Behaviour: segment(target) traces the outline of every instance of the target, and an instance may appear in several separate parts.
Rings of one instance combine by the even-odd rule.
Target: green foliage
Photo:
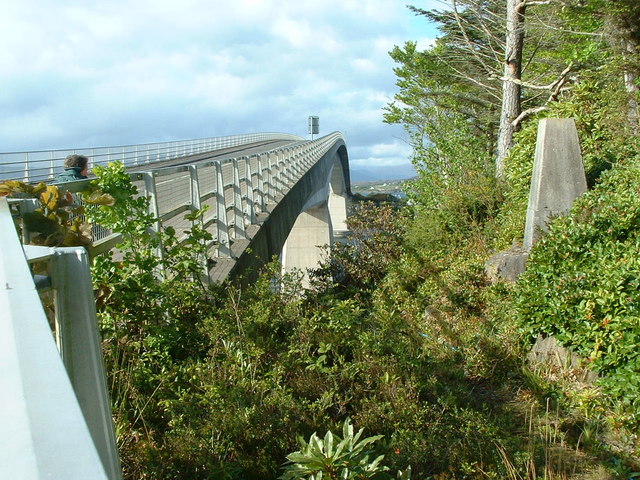
[[[399,90],[394,96],[394,100],[386,108],[385,123],[402,123],[408,131],[414,134],[412,141],[417,147],[428,143],[437,143],[424,128],[438,122],[439,115],[454,116],[466,122],[474,137],[485,139],[483,149],[491,148],[490,139],[496,136],[498,121],[501,84],[498,73],[502,67],[497,59],[502,57],[496,38],[504,38],[503,27],[496,19],[504,16],[504,2],[492,0],[479,2],[463,0],[457,3],[457,16],[449,9],[427,11],[409,6],[413,13],[438,26],[441,33],[433,46],[423,51],[419,51],[415,42],[408,42],[402,47],[395,46],[389,55],[398,65],[394,70]]]
[[[137,187],[131,182],[130,176],[126,173],[124,165],[119,162],[112,162],[105,166],[97,166],[92,170],[97,178],[90,183],[90,191],[96,189],[110,195],[114,200],[113,205],[96,207],[87,209],[87,216],[89,220],[122,235],[123,239],[121,250],[126,254],[136,254],[139,249],[146,250],[157,247],[157,239],[150,234],[149,229],[155,220],[149,210],[149,198],[138,195]]]
[[[30,243],[37,245],[52,246],[86,246],[90,244],[92,239],[90,222],[85,221],[85,206],[76,204],[68,192],[65,196],[57,186],[41,183],[35,186],[18,181],[10,181],[0,183],[0,195],[14,195],[20,198],[36,198],[39,204],[34,210],[23,213],[22,220],[24,227],[31,235]],[[100,205],[112,205],[114,200],[111,196],[99,190],[96,190],[84,198],[84,202],[88,209]]]
[[[640,340],[640,329],[637,321],[640,305],[637,300],[637,291],[640,284],[639,270],[640,226],[640,169],[636,160],[626,162],[605,174],[601,183],[576,203],[571,216],[554,220],[549,233],[532,252],[527,269],[517,289],[517,314],[530,338],[541,332],[555,336],[564,344],[587,359],[591,368],[603,375],[603,383],[613,402],[621,402],[636,422],[640,413],[639,394],[637,378],[640,373],[640,359],[636,346]]]
[[[377,205],[371,202],[366,201],[357,204],[348,218],[347,223],[350,232],[348,241],[336,243],[332,249],[330,261],[312,274],[312,279],[317,283],[316,288],[325,288],[327,284],[331,285],[334,281],[338,281],[343,288],[352,288],[360,290],[369,290],[373,288],[381,281],[390,265],[398,258],[403,238],[404,227],[408,218],[408,212],[400,206],[387,203]]]
[[[278,478],[285,480],[305,479],[314,480],[326,479],[335,480],[342,479],[393,478],[389,475],[384,473],[389,469],[381,464],[384,455],[375,456],[375,445],[383,436],[377,435],[361,439],[363,428],[354,434],[354,428],[348,418],[343,425],[343,434],[342,439],[330,431],[322,438],[313,433],[308,442],[301,438],[299,440],[301,446],[300,450],[286,456],[289,464],[284,467],[285,473]],[[405,472],[398,472],[397,479],[410,479],[410,468]]]

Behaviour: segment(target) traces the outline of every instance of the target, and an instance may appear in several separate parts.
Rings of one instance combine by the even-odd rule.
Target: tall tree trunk
[[[524,42],[525,0],[507,0],[505,58],[502,99],[502,103],[498,136],[496,162],[496,176],[501,176],[504,168],[504,160],[513,144],[513,137],[516,127],[512,122],[521,114],[521,86],[519,81],[521,80],[523,46]]]

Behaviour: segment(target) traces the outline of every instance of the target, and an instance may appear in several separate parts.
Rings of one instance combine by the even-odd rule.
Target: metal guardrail
[[[102,356],[87,254],[83,247],[53,248],[25,246],[24,252],[15,230],[11,213],[6,198],[0,196],[0,311],[0,403],[0,478],[44,478],[78,480],[92,479],[117,480],[121,478],[118,456],[102,361]],[[51,272],[50,282],[55,294],[58,349],[42,306],[26,257],[33,261],[49,263]]]
[[[201,219],[203,227],[212,234],[213,238],[207,246],[209,258],[228,258],[232,256],[231,244],[238,239],[246,239],[248,226],[255,223],[257,215],[268,210],[311,166],[317,162],[342,135],[336,132],[316,140],[298,142],[285,147],[245,156],[202,162],[196,164],[157,168],[142,172],[134,172],[129,175],[140,195],[149,197],[151,212],[158,220],[152,229],[156,234],[164,224],[174,227],[179,237],[192,227],[192,223],[184,220],[184,214],[209,207]],[[112,248],[119,240],[118,234],[94,225],[93,232],[93,243],[90,249],[93,255]],[[59,184],[73,193],[82,190],[90,180],[81,180]]]
[[[0,180],[21,180],[28,183],[50,180],[63,170],[63,161],[69,154],[80,154],[89,157],[91,168],[95,165],[105,165],[113,161],[119,161],[128,167],[139,166],[222,149],[245,144],[268,140],[284,140],[301,141],[301,137],[295,135],[280,133],[256,133],[248,134],[168,142],[133,145],[71,149],[48,150],[25,152],[14,152],[0,153]]]

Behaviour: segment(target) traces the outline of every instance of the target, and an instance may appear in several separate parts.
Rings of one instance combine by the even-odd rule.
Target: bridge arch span
[[[242,276],[245,281],[253,279],[259,268],[275,257],[280,257],[285,272],[317,267],[323,252],[322,246],[333,244],[335,234],[340,235],[346,233],[347,202],[350,195],[350,174],[346,144],[342,138],[338,138],[330,149],[300,178],[274,207],[251,240],[250,247],[240,255],[230,273],[232,277]]]

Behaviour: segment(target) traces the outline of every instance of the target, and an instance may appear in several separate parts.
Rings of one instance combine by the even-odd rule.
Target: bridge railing
[[[121,478],[120,468],[102,361],[101,343],[99,338],[94,299],[86,251],[82,247],[56,248],[22,246],[16,234],[10,209],[6,198],[0,196],[0,243],[2,250],[0,257],[0,303],[3,312],[0,318],[0,422],[4,436],[0,453],[0,478],[62,478],[76,480],[89,478],[116,480]],[[40,288],[52,289],[55,300],[55,339],[38,294]],[[50,275],[34,279],[27,263],[47,262]]]
[[[213,237],[207,246],[208,259],[233,257],[232,243],[247,238],[248,227],[256,222],[259,214],[267,212],[298,180],[307,170],[319,160],[342,134],[335,132],[315,140],[295,142],[284,147],[250,155],[170,167],[152,168],[147,171],[133,172],[129,175],[140,195],[150,198],[150,212],[157,220],[151,228],[156,235],[163,225],[172,225],[179,239],[194,225],[183,217],[187,214],[207,207],[199,222]],[[90,250],[92,254],[98,254],[115,246],[120,239],[118,233],[93,225],[93,240]],[[90,180],[80,180],[61,184],[64,189],[74,192],[83,190]],[[25,210],[32,209],[34,204],[21,200],[21,208]]]
[[[0,153],[0,180],[11,179],[20,179],[29,183],[49,180],[62,171],[64,159],[71,154],[80,154],[89,157],[92,166],[97,165],[105,165],[113,161],[119,161],[128,167],[144,165],[222,149],[267,140],[289,140],[298,141],[302,139],[295,135],[279,133],[255,133],[249,134],[237,135],[147,144],[71,149],[47,150],[40,151]]]
[[[159,220],[154,228],[159,229],[163,225],[171,225],[181,237],[193,224],[183,218],[185,214],[208,207],[200,220],[202,227],[211,233],[213,238],[207,246],[210,258],[228,258],[233,256],[232,244],[236,241],[247,238],[248,226],[256,223],[258,214],[267,212],[299,179],[310,167],[318,161],[341,135],[335,132],[317,140],[298,142],[285,147],[251,155],[158,169],[132,174],[132,178],[140,193],[149,197],[151,201],[151,212]]]

